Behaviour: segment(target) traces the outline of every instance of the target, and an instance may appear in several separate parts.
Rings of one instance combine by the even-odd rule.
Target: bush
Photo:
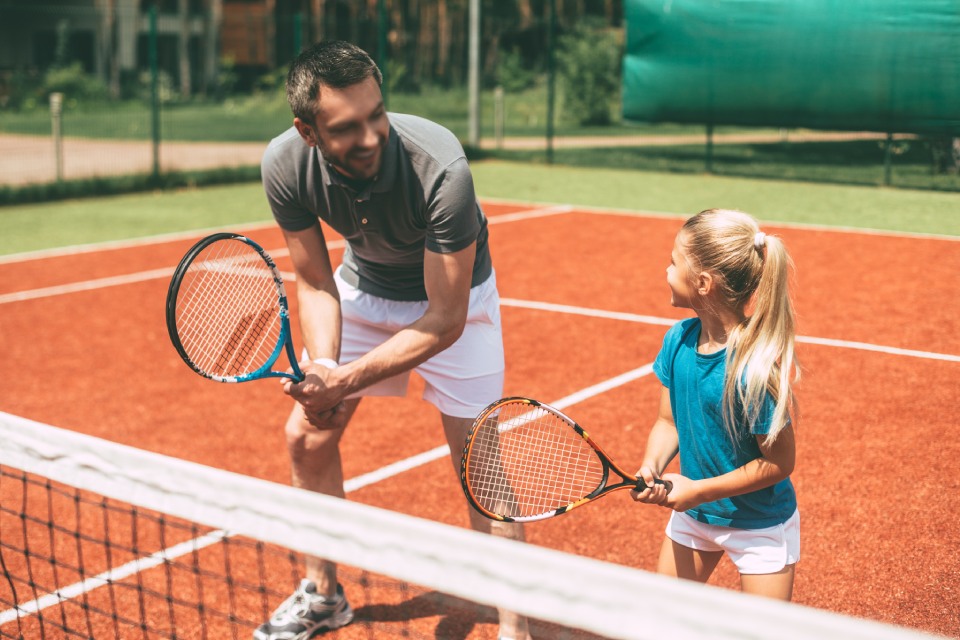
[[[521,92],[533,86],[536,78],[535,72],[524,62],[523,57],[519,49],[515,48],[511,50],[500,50],[496,71],[496,82],[507,92]]]
[[[48,70],[44,75],[43,92],[47,97],[52,93],[63,93],[68,104],[74,104],[78,101],[93,102],[105,101],[108,97],[108,88],[104,82],[92,76],[85,73],[81,64],[77,62],[65,67],[55,67]]]
[[[575,119],[582,125],[608,125],[612,123],[611,108],[616,103],[619,87],[621,48],[619,40],[611,30],[582,26],[561,38],[558,54],[558,75],[563,87],[563,103],[567,115]]]

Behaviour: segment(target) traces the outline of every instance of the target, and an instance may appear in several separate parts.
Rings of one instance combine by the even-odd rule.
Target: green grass
[[[730,177],[571,167],[497,161],[480,161],[472,164],[479,197],[672,213],[685,216],[712,206],[742,209],[765,221],[840,226],[960,236],[960,194],[941,192],[753,179]],[[25,251],[272,220],[259,183],[237,185],[84,199],[0,208],[0,255]]]
[[[960,174],[934,174],[931,169],[931,152],[923,140],[903,140],[895,143],[898,153],[891,156],[890,185],[885,185],[884,142],[879,140],[835,142],[805,142],[742,144],[714,144],[710,174],[723,176],[875,186],[884,186],[951,191],[960,191]],[[700,174],[707,172],[706,144],[578,149],[554,148],[554,164],[570,166]],[[545,150],[531,151],[503,151],[487,152],[485,156],[526,163],[545,163]]]
[[[164,104],[161,110],[160,136],[162,140],[211,141],[267,141],[292,124],[292,116],[282,91],[229,98],[221,103],[210,102],[172,103]],[[116,103],[67,106],[62,117],[63,135],[109,139],[151,139],[151,110],[147,102],[127,101]],[[426,87],[417,93],[397,93],[387,96],[389,110],[396,112],[414,113],[444,125],[464,140],[468,137],[468,93],[465,87],[450,88]],[[542,83],[522,92],[508,93],[504,99],[504,134],[508,136],[544,136],[546,129],[547,95]],[[703,125],[639,125],[616,123],[608,127],[583,128],[565,116],[561,98],[556,104],[555,135],[625,135],[645,133],[672,134],[704,132]],[[51,124],[48,108],[41,107],[22,111],[0,110],[0,132],[50,136]],[[494,137],[494,99],[492,89],[481,93],[481,134],[488,138]],[[738,127],[724,130],[744,130]]]
[[[624,169],[603,169],[495,161],[473,162],[475,182],[482,197],[672,213],[688,215],[710,207],[736,208],[768,221],[960,236],[960,193],[755,179],[715,175],[647,172]]]

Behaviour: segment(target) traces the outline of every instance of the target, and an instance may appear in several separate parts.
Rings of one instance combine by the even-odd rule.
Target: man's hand
[[[305,415],[310,423],[319,429],[335,429],[343,427],[342,419],[345,415],[343,401],[345,396],[335,370],[321,364],[307,362],[300,365],[305,377],[303,381],[296,383],[288,379],[282,379],[283,390],[303,406]]]

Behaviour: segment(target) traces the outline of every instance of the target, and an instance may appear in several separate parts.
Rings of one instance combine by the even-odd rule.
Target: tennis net
[[[320,554],[341,564],[341,580],[357,614],[354,623],[324,638],[495,638],[498,607],[530,616],[534,637],[551,640],[607,638],[738,639],[769,637],[770,628],[783,639],[830,637],[870,640],[905,640],[931,637],[917,632],[674,580],[604,562],[477,533],[150,453],[0,413],[0,638],[35,639],[58,638],[246,638],[293,591],[302,576],[303,554]]]

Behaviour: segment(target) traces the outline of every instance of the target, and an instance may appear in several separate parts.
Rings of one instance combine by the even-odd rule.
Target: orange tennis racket
[[[471,505],[487,518],[508,522],[528,522],[554,517],[620,489],[646,489],[646,484],[614,463],[576,422],[557,409],[529,398],[512,397],[499,400],[488,407],[478,416],[468,435],[461,462],[461,485]],[[656,483],[664,485],[669,493],[673,483],[657,479]],[[620,481],[611,483],[611,472],[619,476]]]

